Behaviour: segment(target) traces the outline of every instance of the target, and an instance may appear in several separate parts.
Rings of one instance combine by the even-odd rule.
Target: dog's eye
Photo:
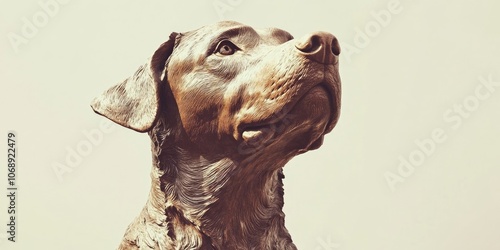
[[[218,44],[216,49],[215,52],[216,54],[225,55],[231,55],[235,53],[238,49],[238,47],[231,42],[227,40],[223,40]]]

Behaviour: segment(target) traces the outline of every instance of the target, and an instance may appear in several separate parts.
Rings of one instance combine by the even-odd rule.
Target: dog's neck
[[[284,225],[283,200],[282,168],[286,161],[276,163],[272,166],[265,166],[270,163],[269,159],[256,157],[250,160],[245,160],[238,163],[228,158],[214,159],[207,159],[200,154],[171,142],[175,136],[170,134],[170,130],[163,127],[150,132],[153,153],[152,184],[149,199],[141,215],[134,224],[143,223],[145,228],[163,236],[148,240],[159,245],[174,245],[180,249],[296,249]]]

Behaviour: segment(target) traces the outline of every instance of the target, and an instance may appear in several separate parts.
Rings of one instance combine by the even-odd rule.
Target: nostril
[[[311,37],[310,42],[310,48],[308,52],[313,52],[317,50],[322,46],[322,42],[320,37],[316,35],[315,35]]]
[[[314,35],[308,39],[298,44],[297,44],[296,48],[305,53],[309,53],[314,52],[320,48],[322,44],[320,36]]]
[[[331,50],[332,48],[332,53],[336,56],[338,56],[339,55],[341,51],[339,43],[336,37],[334,37],[332,41]]]

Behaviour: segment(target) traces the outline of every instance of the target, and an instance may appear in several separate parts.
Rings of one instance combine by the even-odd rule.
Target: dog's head
[[[294,155],[320,146],[324,135],[332,130],[338,120],[340,109],[340,80],[338,72],[338,58],[340,47],[335,37],[329,33],[317,32],[296,40],[286,31],[274,28],[257,30],[239,23],[226,21],[181,34],[172,33],[169,40],[160,46],[147,64],[143,66],[130,78],[106,91],[91,104],[94,111],[126,127],[142,132],[150,131],[160,120],[176,120],[170,123],[181,131],[183,143],[193,145],[202,152],[215,152],[235,157],[246,157],[264,152],[278,152],[285,155]]]

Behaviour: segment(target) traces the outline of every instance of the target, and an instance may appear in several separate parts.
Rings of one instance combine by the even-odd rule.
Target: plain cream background
[[[500,82],[500,4],[494,0],[465,1],[399,0],[401,12],[392,14],[390,21],[376,33],[373,14],[388,9],[389,0],[315,1],[254,0],[158,1],[67,1],[26,44],[19,45],[16,52],[8,37],[12,32],[21,34],[24,18],[31,19],[43,10],[38,1],[2,1],[0,9],[1,138],[11,129],[17,131],[19,151],[18,242],[14,244],[6,240],[3,225],[0,231],[0,249],[115,249],[127,226],[143,207],[149,187],[150,152],[148,136],[115,126],[60,182],[52,169],[55,162],[65,164],[68,149],[74,149],[87,140],[83,132],[97,129],[104,119],[91,111],[89,104],[94,96],[133,73],[173,31],[186,31],[223,19],[232,19],[258,27],[278,26],[298,37],[316,30],[333,32],[342,43],[341,74],[343,82],[342,116],[336,129],[328,135],[322,148],[295,158],[285,169],[285,202],[286,224],[299,249],[384,250],[500,250],[500,86],[455,127],[442,117],[459,104],[473,104],[480,77]],[[398,175],[399,157],[407,158],[419,150],[414,141],[428,139],[434,129],[441,129],[446,137],[424,161],[391,189],[384,176],[388,171]],[[371,26],[372,36],[361,45],[358,31]],[[6,196],[1,196],[0,223],[6,225]],[[214,7],[218,1],[231,7],[220,16]],[[5,188],[6,170],[1,167],[0,187]],[[5,153],[0,153],[0,162],[6,163]]]

